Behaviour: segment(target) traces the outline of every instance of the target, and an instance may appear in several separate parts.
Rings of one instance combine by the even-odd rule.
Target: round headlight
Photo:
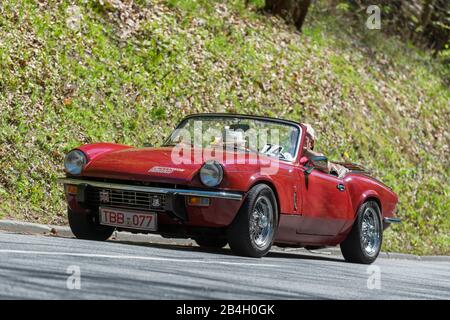
[[[202,183],[206,186],[210,187],[214,187],[218,185],[222,182],[223,176],[223,168],[221,164],[220,164],[216,161],[210,160],[212,161],[207,161],[205,162],[200,170],[200,179]]]
[[[76,175],[80,174],[84,166],[86,165],[87,161],[86,157],[84,153],[78,150],[73,150],[68,153],[65,158],[64,164],[66,172],[70,174]]]

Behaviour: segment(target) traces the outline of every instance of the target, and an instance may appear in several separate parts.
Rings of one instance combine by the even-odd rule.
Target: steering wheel
[[[267,155],[272,156],[276,156],[283,159],[286,159],[286,156],[282,153],[283,149],[283,147],[278,145],[266,144],[261,150],[260,152]]]

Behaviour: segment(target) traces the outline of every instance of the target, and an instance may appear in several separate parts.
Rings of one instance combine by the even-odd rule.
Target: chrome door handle
[[[340,183],[336,186],[338,190],[342,192],[343,191],[345,190],[345,186],[341,183]]]

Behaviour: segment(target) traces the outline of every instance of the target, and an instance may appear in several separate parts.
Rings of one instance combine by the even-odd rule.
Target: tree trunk
[[[301,30],[305,20],[309,7],[311,3],[311,0],[302,0],[301,2],[300,0],[297,8],[297,12],[295,15],[295,25],[299,31],[300,30]]]
[[[296,26],[298,30],[301,30],[307,14],[309,7],[311,3],[311,0],[266,0],[265,9],[267,11],[280,16],[285,19],[288,23],[292,23]]]
[[[434,9],[435,1],[436,0],[425,0],[424,6],[421,15],[421,24],[424,31],[425,31],[425,29],[429,23]]]

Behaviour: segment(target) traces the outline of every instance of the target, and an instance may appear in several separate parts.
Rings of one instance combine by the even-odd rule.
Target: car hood
[[[189,163],[177,163],[172,160],[172,153],[173,147],[147,148],[134,148],[128,147],[106,152],[99,155],[94,155],[83,170],[82,177],[90,177],[123,180],[132,180],[146,182],[156,182],[174,184],[190,184],[195,178],[203,163],[202,159],[209,158],[210,150],[206,149],[191,150],[190,159]],[[229,153],[224,152],[223,157],[224,161],[220,161],[223,166],[226,173],[258,172],[261,167],[265,167],[270,163],[275,163],[278,161],[263,155],[258,155],[251,153],[237,151]],[[199,179],[192,184],[201,186]],[[223,187],[232,187],[233,181],[230,185],[226,183]],[[94,153],[85,150],[89,156]],[[234,159],[238,161],[229,161],[229,159]],[[249,158],[256,157],[256,160]]]
[[[178,184],[182,184],[191,181],[199,169],[201,168],[202,164],[175,164],[171,156],[172,152],[172,148],[164,147],[166,148],[131,148],[115,151],[105,153],[89,162],[83,171],[83,176],[88,177],[96,177],[113,179],[128,180],[147,181]]]

